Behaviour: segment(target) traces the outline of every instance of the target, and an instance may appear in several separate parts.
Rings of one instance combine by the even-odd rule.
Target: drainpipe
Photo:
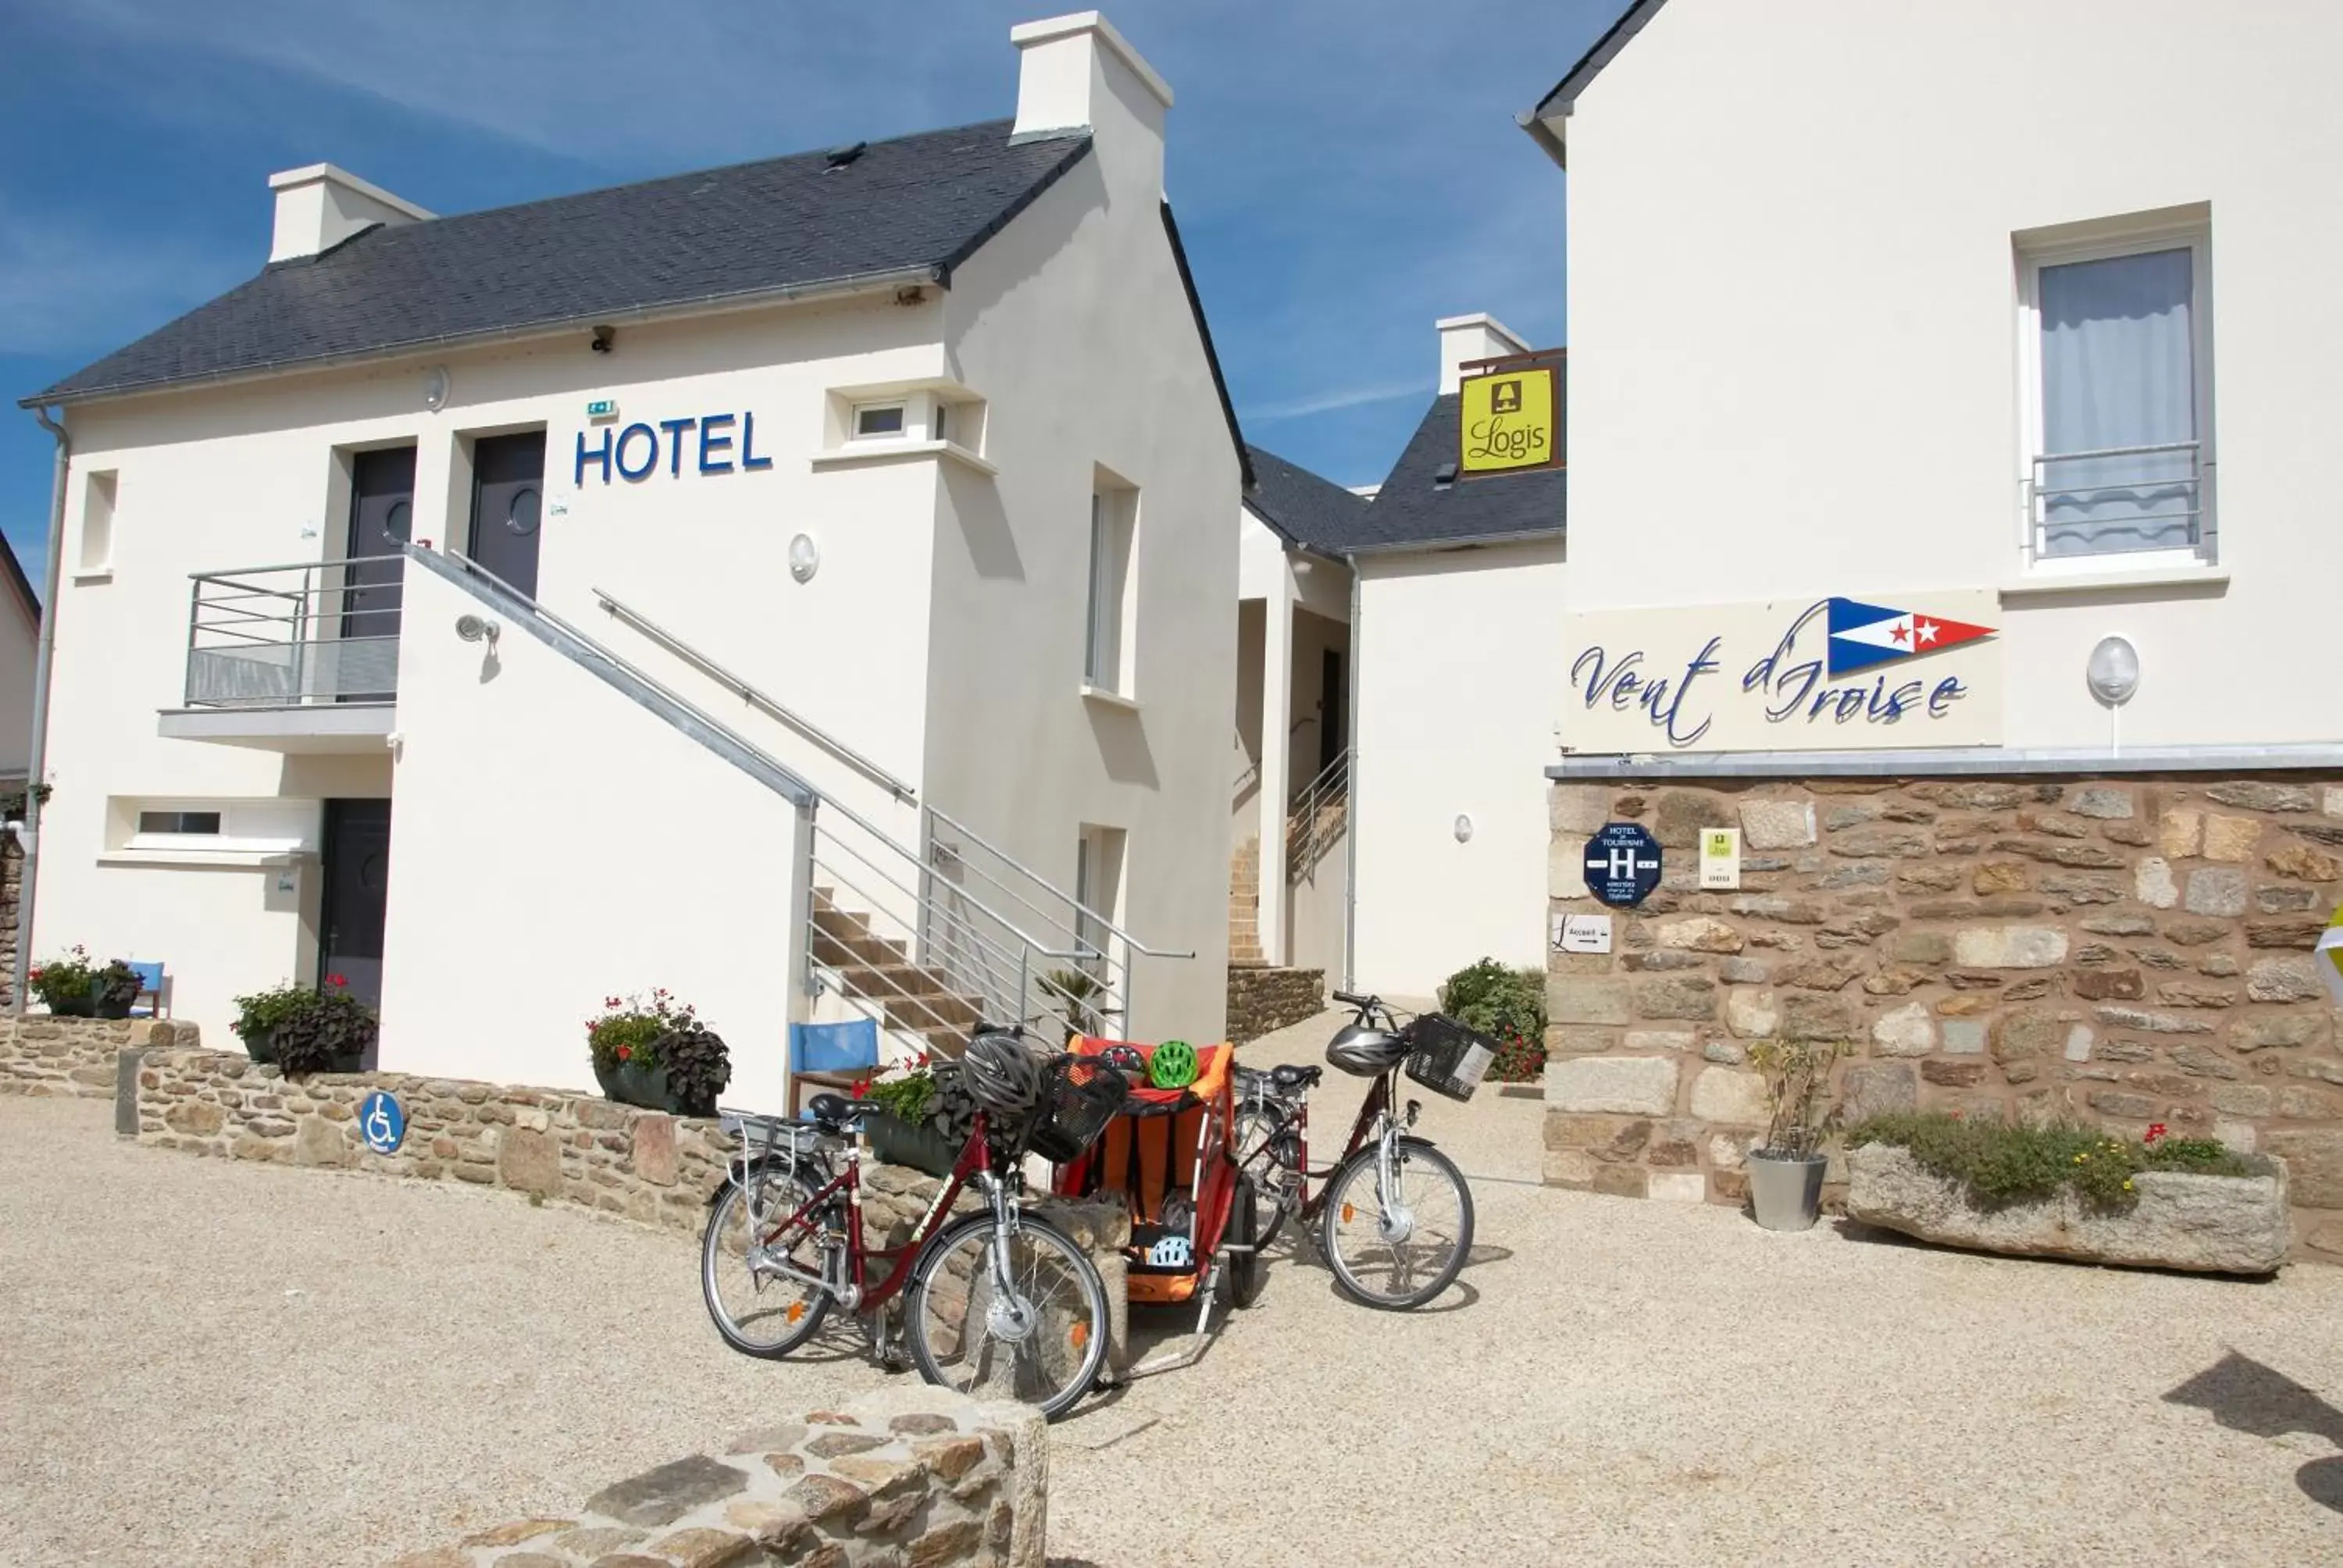
[[[1360,765],[1359,696],[1362,668],[1362,599],[1357,556],[1344,557],[1351,578],[1346,731],[1349,758],[1346,779],[1348,828],[1345,837],[1345,906],[1342,990],[1356,991],[1355,943],[1358,848],[1361,832],[1359,804],[1362,769]]]
[[[27,1001],[38,858],[38,839],[45,778],[46,726],[60,582],[64,522],[71,452],[70,436],[48,408],[35,408],[35,418],[51,434],[55,444],[52,504],[47,539],[47,558],[35,670],[32,721],[24,826],[19,835],[24,852],[19,897],[17,941],[12,977],[13,1014],[22,1016]]]

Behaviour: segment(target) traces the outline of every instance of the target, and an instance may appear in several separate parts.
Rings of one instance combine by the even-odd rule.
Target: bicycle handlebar
[[[1331,994],[1332,1000],[1341,1004],[1362,1010],[1381,1005],[1380,999],[1372,995],[1361,995],[1335,990]]]

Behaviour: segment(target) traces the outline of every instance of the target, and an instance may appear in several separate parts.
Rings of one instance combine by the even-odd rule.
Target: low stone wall
[[[0,832],[0,1007],[15,1006],[15,966],[22,939],[20,916],[24,852],[14,833]]]
[[[747,1434],[719,1456],[691,1455],[608,1486],[590,1497],[578,1514],[522,1519],[473,1533],[456,1544],[404,1555],[389,1568],[735,1568],[789,1562],[812,1568],[1045,1568],[1047,1440],[1043,1421],[1023,1406],[980,1403],[923,1386],[882,1393]]]
[[[195,1046],[200,1040],[197,1025],[169,1020],[59,1019],[37,1013],[24,1017],[0,1017],[0,1094],[115,1099],[121,1051],[157,1045]]]
[[[1323,970],[1232,965],[1228,972],[1227,1030],[1230,1040],[1239,1044],[1314,1017],[1325,1008]]]
[[[1555,785],[1551,796],[1553,912],[1596,913],[1578,864],[1586,838],[1608,820],[1641,820],[1665,849],[1663,886],[1639,909],[1614,910],[1611,954],[1551,953],[1546,1179],[1554,1184],[1634,1196],[1739,1202],[1743,1151],[1766,1118],[1763,1082],[1746,1065],[1750,1045],[1769,1039],[1847,1042],[1834,1088],[1847,1118],[1921,1107],[1979,1117],[2082,1120],[2136,1135],[2154,1121],[2286,1161],[2298,1245],[2343,1256],[2343,1070],[2334,1008],[2308,953],[2343,891],[2343,780],[2175,775],[2135,778],[1832,779]],[[1727,893],[1697,890],[1697,832],[1714,825],[1743,830],[1742,889]]]

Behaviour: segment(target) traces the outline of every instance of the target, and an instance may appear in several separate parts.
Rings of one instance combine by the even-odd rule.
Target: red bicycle
[[[833,1304],[872,1318],[872,1344],[887,1352],[880,1310],[902,1292],[904,1331],[911,1361],[929,1382],[966,1392],[1018,1399],[1052,1418],[1072,1405],[1094,1382],[1107,1350],[1109,1322],[1104,1287],[1091,1261],[1062,1229],[1025,1208],[1024,1155],[1029,1148],[1051,1157],[1094,1140],[1123,1096],[1122,1079],[1095,1064],[1059,1056],[1043,1068],[1049,1087],[1037,1111],[1009,1123],[981,1109],[944,1185],[900,1247],[871,1247],[863,1237],[860,1153],[852,1128],[865,1109],[833,1094],[814,1097],[807,1124],[743,1114],[738,1120],[743,1152],[714,1198],[703,1238],[701,1278],[705,1303],[722,1338],[743,1353],[773,1360],[787,1356],[814,1336]],[[981,1209],[952,1218],[952,1202],[971,1184],[984,1201]]]

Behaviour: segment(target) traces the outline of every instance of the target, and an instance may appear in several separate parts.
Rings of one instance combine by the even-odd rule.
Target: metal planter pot
[[[1761,1227],[1776,1231],[1797,1231],[1812,1228],[1819,1216],[1821,1193],[1828,1161],[1823,1156],[1798,1157],[1772,1155],[1753,1151],[1746,1156],[1745,1170],[1753,1215]]]

